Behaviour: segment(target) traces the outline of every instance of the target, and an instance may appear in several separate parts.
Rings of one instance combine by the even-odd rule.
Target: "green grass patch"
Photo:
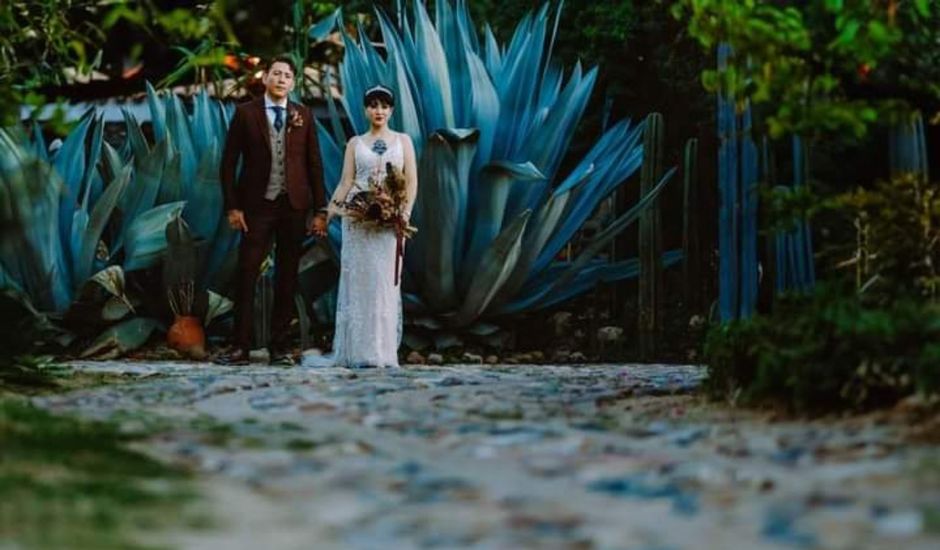
[[[120,431],[115,424],[86,421],[51,414],[18,399],[0,399],[0,546],[12,541],[19,548],[150,548],[142,541],[152,541],[158,530],[193,527],[198,521],[189,505],[195,502],[195,495],[189,488],[185,473],[162,464],[130,448],[129,444],[142,438],[143,434],[130,434]]]
[[[292,439],[287,442],[286,447],[288,450],[295,451],[306,451],[314,449],[318,446],[316,442],[306,439],[296,438],[298,439]]]
[[[137,380],[136,376],[84,371],[73,369],[59,364],[50,356],[23,355],[10,358],[0,358],[0,397],[22,395],[30,396],[64,392],[100,386],[128,383]]]

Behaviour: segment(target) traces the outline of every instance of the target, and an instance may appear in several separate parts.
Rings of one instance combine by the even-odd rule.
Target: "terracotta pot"
[[[203,358],[205,355],[205,335],[200,318],[193,316],[177,316],[167,333],[167,343],[170,347],[190,356],[194,358]]]

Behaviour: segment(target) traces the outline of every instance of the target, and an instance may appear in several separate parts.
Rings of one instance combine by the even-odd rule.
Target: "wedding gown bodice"
[[[404,162],[403,150],[400,136],[394,135],[386,145],[387,149],[380,154],[373,150],[373,146],[368,145],[360,135],[355,138],[355,165],[354,192],[368,190],[370,178],[380,181],[386,174],[386,163],[390,163],[400,170],[403,166]]]

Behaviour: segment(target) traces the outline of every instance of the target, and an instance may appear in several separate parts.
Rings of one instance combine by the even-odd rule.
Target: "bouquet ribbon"
[[[396,231],[396,254],[395,259],[394,282],[395,286],[399,286],[401,275],[401,265],[403,254],[403,245],[404,237],[402,232],[400,229]]]
[[[395,286],[399,285],[401,280],[402,262],[404,250],[404,244],[405,240],[409,235],[409,230],[413,232],[415,228],[411,228],[400,214],[395,220],[394,228],[396,236],[396,250],[394,276],[394,282]]]

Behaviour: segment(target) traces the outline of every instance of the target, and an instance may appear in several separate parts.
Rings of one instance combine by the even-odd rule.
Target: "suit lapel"
[[[299,115],[297,103],[289,101],[287,111],[285,123],[286,127],[285,136],[285,146],[288,151],[292,140],[292,134],[296,133],[302,128],[295,128],[290,125],[295,116]]]
[[[255,101],[255,114],[254,118],[260,134],[261,140],[270,153],[271,152],[270,133],[268,120],[264,105],[264,98]]]

